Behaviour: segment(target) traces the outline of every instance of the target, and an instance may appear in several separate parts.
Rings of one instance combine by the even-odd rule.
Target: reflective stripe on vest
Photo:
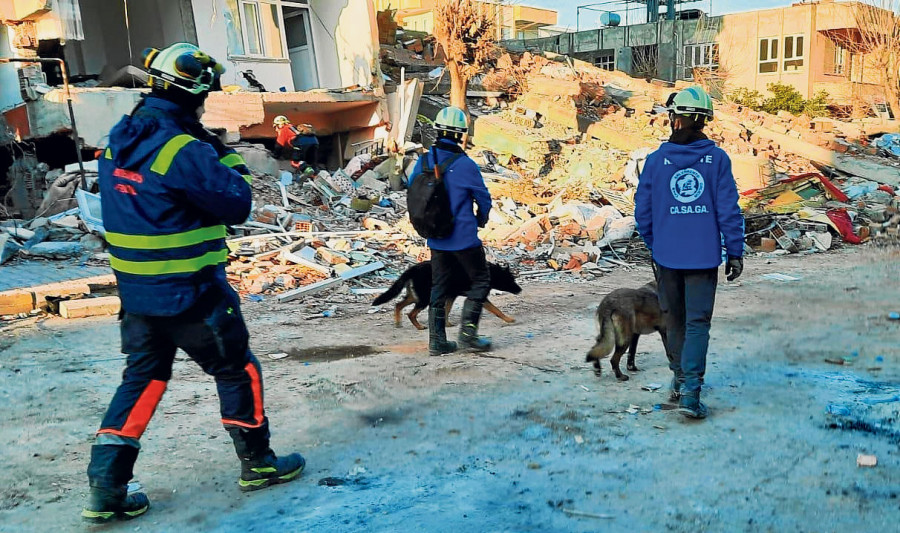
[[[161,235],[135,235],[110,232],[106,232],[106,239],[109,244],[117,247],[131,249],[158,250],[190,246],[213,240],[222,239],[226,237],[226,229],[224,225],[205,227],[184,232]]]
[[[112,153],[110,148],[107,148],[105,151],[105,159],[111,160],[112,158]]]
[[[158,174],[163,175],[167,173],[177,154],[182,148],[191,142],[197,140],[193,137],[186,134],[180,134],[171,138],[160,150],[156,158],[150,168],[150,170]]]
[[[197,272],[206,267],[226,262],[228,252],[226,248],[222,250],[209,252],[199,257],[184,259],[160,261],[128,261],[119,259],[113,256],[110,257],[110,265],[116,271],[127,274],[140,275],[163,275],[192,273]]]
[[[223,224],[180,232],[160,235],[140,235],[110,232],[106,233],[107,242],[113,247],[144,252],[149,257],[153,257],[154,252],[184,248],[185,255],[190,255],[190,247],[225,239],[226,229]],[[127,274],[152,276],[157,275],[186,274],[197,272],[207,267],[223,263],[227,260],[228,250],[223,246],[220,250],[209,251],[196,256],[179,259],[153,260],[152,259],[139,261],[123,259],[115,255],[114,249],[111,249],[110,265],[115,271]],[[150,167],[150,171],[164,176],[169,170],[176,156],[182,148],[197,139],[185,133],[173,137],[163,145]]]
[[[240,165],[246,165],[244,158],[240,155],[236,153],[232,153],[224,156],[218,161],[226,166],[230,168]]]
[[[233,169],[234,168],[242,165],[246,167],[247,165],[243,157],[236,153],[232,153],[224,156],[218,161],[228,167]],[[252,184],[252,175],[242,174],[242,178],[249,184]]]

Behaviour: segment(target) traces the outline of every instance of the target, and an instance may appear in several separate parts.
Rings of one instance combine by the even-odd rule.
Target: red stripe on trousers
[[[151,380],[139,397],[132,408],[124,424],[120,430],[112,429],[101,429],[97,434],[110,434],[137,439],[141,437],[154,413],[156,408],[162,397],[167,387],[167,381]]]
[[[254,410],[254,424],[250,424],[245,422],[222,418],[222,424],[233,425],[246,428],[256,428],[262,426],[264,418],[261,378],[257,369],[252,363],[248,363],[244,369],[249,376],[251,381],[251,388],[253,396]]]

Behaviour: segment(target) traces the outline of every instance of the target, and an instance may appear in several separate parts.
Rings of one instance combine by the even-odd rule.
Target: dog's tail
[[[377,297],[371,304],[373,306],[381,305],[386,303],[398,296],[405,286],[410,276],[408,269],[395,281],[387,291]]]
[[[602,315],[602,310],[598,309],[598,320],[600,324],[600,331],[596,339],[596,343],[588,353],[586,358],[586,362],[599,360],[607,356],[612,351],[615,346],[615,327],[612,320],[612,316],[609,314]]]

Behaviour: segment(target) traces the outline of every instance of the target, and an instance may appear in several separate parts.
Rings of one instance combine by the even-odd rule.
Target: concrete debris
[[[473,81],[470,111],[474,120],[470,156],[479,164],[496,205],[482,234],[491,260],[511,265],[525,278],[559,279],[563,273],[587,279],[650,260],[650,254],[635,230],[634,195],[645,158],[671,134],[669,117],[661,105],[673,89],[560,56],[502,53],[491,71]],[[252,184],[254,208],[248,221],[233,228],[237,235],[229,239],[228,279],[243,296],[257,300],[273,296],[284,302],[329,289],[342,298],[368,298],[369,276],[377,286],[386,286],[411,264],[429,259],[428,249],[407,220],[405,186],[419,156],[432,141],[426,120],[417,120],[419,143],[396,144],[358,154],[342,167],[297,175],[286,161],[278,161],[261,145],[237,145],[255,177]],[[878,130],[873,124],[760,113],[725,102],[716,102],[716,119],[705,132],[729,154],[747,225],[746,250],[769,254],[826,252],[847,243],[873,242],[879,245],[900,245],[900,160],[892,153],[893,137],[872,143],[866,132]],[[93,204],[72,202],[79,175],[49,171],[46,199],[32,219],[10,219],[0,223],[0,262],[15,255],[50,257],[104,251],[98,197]],[[386,29],[382,50],[383,67],[392,77],[401,67],[409,79],[418,73],[425,79],[440,63],[427,40],[392,41]],[[440,91],[422,99],[435,107],[447,105]]]

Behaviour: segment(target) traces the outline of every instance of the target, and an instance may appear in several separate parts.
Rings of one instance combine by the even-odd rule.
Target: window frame
[[[777,36],[772,37],[763,37],[758,39],[758,44],[757,51],[758,55],[757,62],[757,71],[758,75],[771,75],[778,74],[781,66],[781,60],[779,57],[779,45],[782,39]],[[766,59],[761,58],[762,46],[763,41],[769,43],[766,50],[767,54]],[[774,65],[774,70],[770,71],[762,71],[763,65]]]
[[[286,3],[279,0],[237,0],[238,13],[242,44],[244,49],[242,54],[231,54],[229,58],[237,60],[244,60],[276,62],[289,62],[284,24],[283,11],[282,7],[286,5],[290,7],[309,7],[308,3],[291,1]],[[274,8],[277,17],[276,22],[278,26],[278,39],[281,48],[280,55],[275,55],[268,48],[269,35],[263,23],[263,6],[269,9]],[[259,40],[260,53],[250,53],[249,23],[244,15],[246,5],[253,6],[256,12],[256,18],[257,26],[256,30]]]
[[[702,43],[688,43],[683,46],[682,79],[687,80],[694,80],[694,69],[704,69],[710,71],[716,71],[720,68],[719,57],[719,43],[713,42],[706,42]],[[694,61],[699,57],[699,61]]]
[[[593,64],[597,67],[607,71],[615,71],[615,52],[610,54],[606,54],[596,57]]]
[[[806,36],[802,34],[783,35],[781,67],[783,72],[797,72],[805,70],[806,66]],[[792,43],[791,49],[788,51],[788,40],[790,39]],[[797,54],[798,42],[798,38],[800,41],[800,51],[799,55]],[[791,65],[792,68],[789,68],[788,62],[794,63],[799,62],[799,65]]]

